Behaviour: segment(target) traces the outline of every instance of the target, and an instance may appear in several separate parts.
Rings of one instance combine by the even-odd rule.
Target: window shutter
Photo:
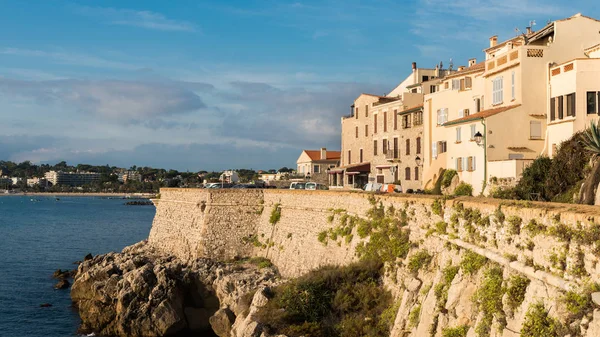
[[[462,165],[463,171],[466,167],[467,169],[467,157],[462,157]]]
[[[463,118],[464,116],[464,111],[462,108],[460,111],[459,109],[458,116],[459,118]]]
[[[458,171],[459,171],[459,162],[460,158],[456,158],[455,161],[455,170]]]
[[[461,141],[461,131],[460,127],[457,127],[456,130],[456,141],[459,142]]]
[[[537,121],[530,121],[530,138],[533,139],[541,139],[541,122]]]
[[[432,156],[433,158],[437,158],[437,144],[438,143],[434,142],[432,144]]]
[[[470,126],[471,136],[470,138],[473,139],[475,138],[476,128],[476,124],[475,126],[474,124]]]
[[[555,101],[556,103],[556,98],[551,98],[550,101],[550,121],[554,121],[556,117],[556,106]]]
[[[467,157],[467,171],[472,171],[472,157]]]
[[[460,90],[465,90],[465,79],[460,79]]]
[[[515,98],[515,73],[514,70],[511,74],[511,97],[513,101]]]
[[[476,112],[480,112],[481,108],[481,101],[478,97],[476,100],[475,98],[475,110]]]
[[[573,93],[572,96],[572,116],[576,116],[576,93]]]
[[[466,88],[471,88],[472,86],[471,77],[466,77],[465,80],[465,84]]]
[[[474,155],[472,158],[472,170],[475,171],[476,169],[476,158]]]

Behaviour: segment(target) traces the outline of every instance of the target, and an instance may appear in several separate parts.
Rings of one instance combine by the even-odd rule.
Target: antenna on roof
[[[450,58],[450,61],[448,69],[449,70],[451,71],[453,68],[453,64],[454,66],[452,58]]]
[[[518,27],[514,27],[516,28],[514,29],[516,34],[517,37],[520,33],[521,35],[521,32],[519,28]]]
[[[529,23],[529,26],[532,27],[536,25],[536,21],[535,20],[531,20]]]

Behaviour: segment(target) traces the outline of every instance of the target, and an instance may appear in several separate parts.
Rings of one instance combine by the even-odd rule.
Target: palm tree
[[[590,128],[587,128],[582,134],[582,141],[586,149],[591,152],[593,157],[600,156],[600,120],[599,118],[596,124],[592,121],[590,124]]]
[[[580,203],[585,204],[593,205],[598,198],[596,194],[600,180],[600,160],[597,159],[600,158],[600,119],[595,123],[592,121],[589,128],[588,128],[582,133],[581,140],[587,151],[591,153],[592,157],[592,170],[584,181],[579,197]]]

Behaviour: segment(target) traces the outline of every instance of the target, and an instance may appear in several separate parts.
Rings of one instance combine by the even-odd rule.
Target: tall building
[[[100,180],[100,173],[84,172],[70,172],[54,171],[50,171],[45,174],[45,179],[53,185],[74,186],[81,186],[93,183]]]

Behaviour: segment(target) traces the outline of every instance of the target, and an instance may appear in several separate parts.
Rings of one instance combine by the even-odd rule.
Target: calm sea
[[[154,206],[124,206],[125,200],[94,197],[59,197],[59,201],[55,197],[24,196],[0,196],[0,336],[76,336],[76,331],[80,321],[77,312],[72,308],[68,290],[54,290],[53,286],[57,281],[51,277],[56,269],[73,269],[77,267],[72,262],[82,259],[87,253],[100,254],[112,251],[120,251],[125,247],[147,238],[150,230],[155,211]],[[53,307],[41,308],[41,303],[50,303]]]

